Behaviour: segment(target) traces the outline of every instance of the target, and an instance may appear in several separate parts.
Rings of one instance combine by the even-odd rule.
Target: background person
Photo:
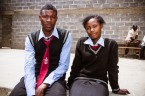
[[[145,59],[144,53],[145,49],[145,37],[144,35],[141,45],[140,57],[141,59]]]
[[[133,47],[139,47],[140,41],[139,39],[138,41],[138,26],[137,25],[133,25],[131,30],[129,30],[128,34],[125,40],[125,44],[126,42],[125,46],[128,47],[132,46]],[[127,47],[125,50],[125,55],[127,55],[129,51],[129,50]]]

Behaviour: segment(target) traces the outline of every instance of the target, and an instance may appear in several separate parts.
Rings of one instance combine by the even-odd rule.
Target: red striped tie
[[[43,39],[44,43],[46,46],[46,48],[43,59],[42,60],[40,71],[37,82],[36,89],[41,85],[48,71],[49,67],[49,62],[50,64],[49,59],[49,46],[51,42],[54,38],[54,36],[53,36],[47,41],[45,41],[44,37]]]

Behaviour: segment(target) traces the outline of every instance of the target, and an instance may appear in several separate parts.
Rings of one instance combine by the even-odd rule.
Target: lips
[[[53,27],[49,24],[46,24],[47,29],[48,28],[49,28]]]
[[[94,33],[90,35],[94,36],[98,36],[97,35],[96,33]]]

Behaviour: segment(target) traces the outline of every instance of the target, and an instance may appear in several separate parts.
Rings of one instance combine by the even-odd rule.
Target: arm
[[[75,78],[77,77],[80,70],[82,66],[81,65],[81,54],[79,49],[80,45],[80,39],[77,43],[75,53],[75,55],[72,66],[71,67],[70,77],[68,78],[68,82],[67,86],[70,88]]]
[[[63,46],[62,51],[60,55],[59,66],[52,72],[50,74],[44,81],[43,83],[45,84],[49,84],[50,86],[61,77],[65,74],[68,69],[70,61],[70,56],[71,42],[72,40],[70,34],[69,34],[65,43]]]
[[[118,46],[116,42],[113,42],[115,43],[109,46],[112,46],[110,50],[109,60],[108,65],[108,72],[109,80],[112,90],[113,93],[119,94],[123,95],[130,94],[128,90],[126,89],[121,89],[119,88],[118,79],[118,72],[119,72],[118,68],[119,68],[117,64],[118,64]]]
[[[26,88],[27,96],[30,96],[35,95],[35,84],[36,86],[35,74],[34,59],[34,53],[35,55],[34,49],[30,42],[29,38],[27,36],[25,43],[25,62],[24,69],[25,73],[24,80]]]
[[[138,39],[138,35],[137,36],[136,34],[135,39]]]
[[[116,42],[114,41],[115,42],[111,42],[110,45],[109,59],[108,64],[108,74],[109,80],[112,90],[118,90],[119,89],[118,80],[118,75],[119,71],[118,68],[119,68],[117,64],[118,64],[118,46]]]

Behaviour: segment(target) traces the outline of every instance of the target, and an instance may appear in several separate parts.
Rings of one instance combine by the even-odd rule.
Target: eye
[[[86,30],[90,30],[90,27],[86,27]]]
[[[55,16],[50,17],[54,19],[57,17]]]
[[[93,28],[96,28],[97,27],[96,23],[94,26],[93,24]]]
[[[47,17],[48,16],[45,15],[41,16],[42,18],[46,19]]]

